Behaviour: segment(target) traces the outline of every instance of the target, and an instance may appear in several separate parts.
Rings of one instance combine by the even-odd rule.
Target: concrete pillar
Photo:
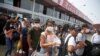
[[[55,7],[52,9],[54,10],[53,15],[54,18],[55,16]]]
[[[32,19],[34,17],[34,13],[35,7],[36,0],[33,0],[33,8],[32,13],[33,11],[32,15]]]

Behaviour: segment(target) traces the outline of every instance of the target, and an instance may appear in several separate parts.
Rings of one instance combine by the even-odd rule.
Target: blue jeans
[[[47,51],[49,56],[55,56],[55,48],[51,47],[50,46],[49,51]]]
[[[41,54],[45,54],[46,52],[46,50],[42,48],[41,47],[40,52]],[[28,56],[31,56],[32,54],[33,53],[29,51]]]
[[[43,48],[41,48],[40,51],[40,53],[45,54],[46,52],[47,51]]]
[[[13,40],[9,38],[6,38],[6,51],[5,56],[11,55],[12,50],[13,46]]]

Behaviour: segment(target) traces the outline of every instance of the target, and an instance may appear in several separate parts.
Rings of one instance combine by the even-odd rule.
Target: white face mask
[[[86,29],[86,33],[89,33],[90,31],[90,29]]]
[[[47,26],[46,31],[53,32],[54,32],[54,28],[52,27],[48,27]]]

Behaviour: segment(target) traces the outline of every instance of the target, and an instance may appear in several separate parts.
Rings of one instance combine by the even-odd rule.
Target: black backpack
[[[88,40],[86,38],[85,42],[87,45],[84,50],[83,55],[84,56],[91,56],[92,47],[92,43]],[[81,32],[82,36],[83,38],[83,34]]]
[[[86,47],[85,45],[84,51],[82,56],[91,56],[92,45],[90,41],[86,39],[85,42],[87,45]],[[80,32],[82,34],[82,38],[83,38],[83,34]],[[77,44],[79,43],[78,41]]]
[[[69,36],[66,42],[63,46],[62,51],[62,56],[68,55],[68,50],[66,49],[68,46],[67,47],[68,43],[68,42],[71,36]]]

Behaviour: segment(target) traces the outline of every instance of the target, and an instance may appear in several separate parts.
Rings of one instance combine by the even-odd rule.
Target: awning
[[[52,4],[57,4],[53,6],[60,8],[59,7],[62,9],[64,9],[62,10],[66,9],[66,11],[71,12],[68,14],[71,14],[75,16],[76,18],[76,16],[80,18],[80,20],[84,20],[85,22],[92,23],[92,21],[85,15],[75,7],[70,3],[66,0],[43,0],[45,1]],[[62,8],[62,7],[63,7],[64,8]]]

